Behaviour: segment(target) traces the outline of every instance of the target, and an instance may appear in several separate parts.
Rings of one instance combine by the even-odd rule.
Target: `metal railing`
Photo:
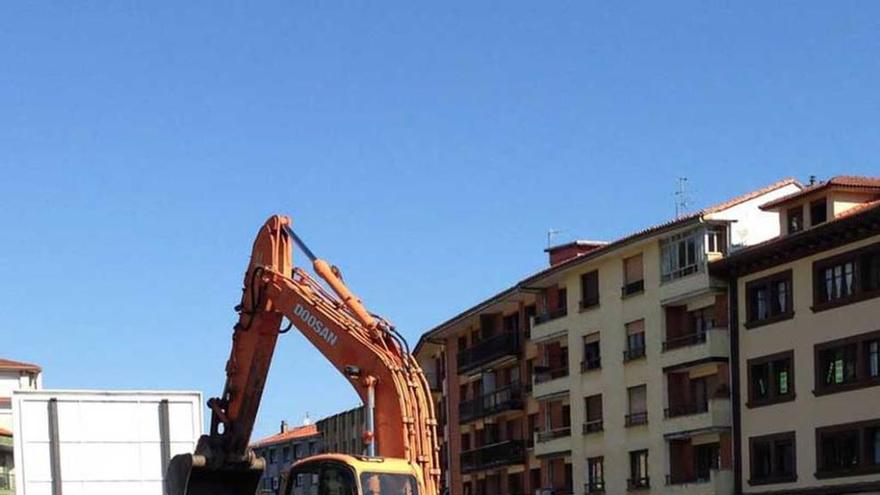
[[[571,436],[571,429],[570,426],[559,427],[547,430],[537,431],[537,443],[543,443],[555,439],[567,437]]]
[[[583,424],[583,433],[584,435],[603,431],[603,422],[602,418],[597,420],[588,421]]]
[[[669,350],[701,344],[706,342],[707,338],[707,331],[700,331],[682,335],[677,337],[669,338],[662,343],[662,349],[664,352]]]
[[[562,307],[560,308],[552,309],[539,314],[534,317],[534,324],[537,325],[556,319],[563,317],[567,315],[567,307]]]
[[[476,344],[469,348],[459,351],[458,356],[458,370],[459,372],[473,368],[497,358],[508,355],[516,355],[520,350],[521,344],[518,333],[503,333],[487,339]]]
[[[588,482],[584,486],[584,493],[587,495],[600,494],[605,493],[604,480],[596,480]]]
[[[468,421],[484,417],[501,412],[516,409],[520,409],[524,406],[523,397],[523,388],[521,384],[517,382],[470,400],[464,401],[459,404],[459,418],[460,422]]]
[[[601,356],[592,356],[585,359],[581,362],[581,372],[584,372],[601,368]]]
[[[569,375],[568,365],[554,368],[544,367],[543,366],[535,367],[533,374],[535,383],[542,383],[559,378],[565,377]]]
[[[648,423],[648,416],[647,412],[640,412],[636,413],[630,413],[625,416],[625,426],[629,427],[630,426],[643,425]]]
[[[480,469],[485,469],[493,467],[525,462],[525,443],[521,440],[509,440],[462,452],[461,455],[461,467],[463,471],[467,472]]]
[[[635,478],[631,478],[627,480],[627,487],[631,490],[649,488],[650,486],[650,477],[646,476],[645,477]]]
[[[672,418],[682,416],[693,415],[708,412],[708,401],[702,401],[700,402],[670,404],[664,411],[665,418]]]
[[[624,362],[630,361],[641,358],[645,357],[646,353],[646,349],[645,346],[642,346],[629,349],[623,351],[623,358]]]
[[[690,484],[705,483],[711,482],[711,475],[707,473],[703,475],[696,474],[692,475],[666,475],[666,484],[669,485]]]
[[[621,287],[621,293],[622,297],[624,297],[635,294],[640,293],[644,291],[644,280],[639,280],[626,284]]]

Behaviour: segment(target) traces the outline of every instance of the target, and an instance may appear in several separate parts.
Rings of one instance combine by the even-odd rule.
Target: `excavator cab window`
[[[419,495],[416,480],[412,475],[381,473],[366,472],[361,474],[361,484],[363,488],[363,495]]]
[[[289,483],[284,495],[357,495],[357,488],[354,474],[349,466],[339,463],[324,462],[312,464],[308,463],[293,468],[288,477]]]

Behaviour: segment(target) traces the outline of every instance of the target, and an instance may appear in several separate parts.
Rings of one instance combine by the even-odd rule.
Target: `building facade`
[[[14,483],[13,432],[12,407],[12,392],[18,390],[37,390],[42,389],[42,369],[37,365],[0,358],[0,495],[10,495],[15,492]]]
[[[551,266],[424,334],[416,355],[429,372],[436,375],[449,485],[451,494],[584,493],[621,493],[628,490],[662,493],[733,493],[733,484],[727,284],[709,273],[708,264],[730,252],[777,236],[781,225],[777,212],[760,210],[759,206],[802,189],[795,180],[786,180],[716,206],[609,243],[581,241],[549,249]]]
[[[278,495],[283,485],[283,479],[285,469],[295,462],[307,457],[323,452],[323,444],[321,436],[316,425],[312,424],[298,427],[291,427],[283,420],[279,433],[262,439],[254,443],[251,447],[257,455],[264,458],[266,462],[266,468],[259,485],[258,493],[262,495]],[[292,494],[297,495],[303,495],[312,493],[312,485],[315,481],[308,477],[303,477],[294,483]]]
[[[768,493],[811,494],[880,493],[880,289],[880,178],[836,177],[762,206],[765,210],[779,212],[781,237],[744,250],[713,264],[711,272],[729,279],[733,365],[736,491],[751,494]]]
[[[365,408],[361,406],[319,420],[316,424],[326,452],[354,455],[362,455],[366,453],[363,436],[365,421]]]

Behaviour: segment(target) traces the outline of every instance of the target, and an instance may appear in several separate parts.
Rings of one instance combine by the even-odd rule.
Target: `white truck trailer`
[[[199,392],[134,391],[75,391],[42,390],[13,392],[13,407],[16,495],[162,495],[164,491],[164,476],[168,462],[174,454],[192,452],[202,431],[203,418],[202,397]]]

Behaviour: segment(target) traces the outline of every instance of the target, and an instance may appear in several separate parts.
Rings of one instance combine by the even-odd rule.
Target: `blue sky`
[[[880,5],[874,2],[778,2],[711,6],[704,2],[442,2],[432,6],[414,2],[119,2],[6,2],[0,6],[0,256],[1,356],[43,364],[47,388],[197,389],[209,396],[220,392],[241,279],[254,233],[270,213],[286,213],[316,252],[343,268],[348,282],[372,309],[395,321],[412,343],[428,328],[544,265],[547,229],[566,229],[561,238],[610,239],[672,216],[676,177],[688,176],[696,208],[785,177],[847,173],[878,175],[880,151]],[[291,332],[280,340],[256,433],[271,433],[283,417],[298,422],[308,410],[314,418],[357,404],[354,393],[302,336]]]

